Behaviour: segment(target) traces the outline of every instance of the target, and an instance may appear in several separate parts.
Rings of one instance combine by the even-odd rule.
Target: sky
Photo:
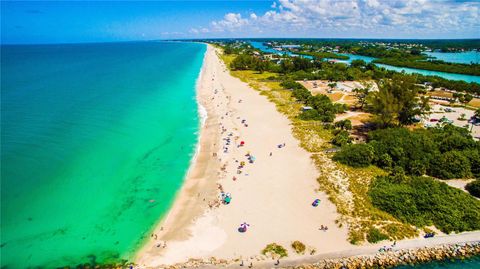
[[[469,1],[461,0],[300,0],[240,1],[236,0],[222,1],[53,1],[49,2],[37,1],[15,1],[1,0],[1,44],[103,42],[166,39],[244,37],[351,38],[480,38],[480,0]]]

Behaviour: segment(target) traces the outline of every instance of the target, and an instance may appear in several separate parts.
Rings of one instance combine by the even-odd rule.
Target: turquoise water
[[[451,269],[476,269],[480,268],[480,256],[475,256],[473,257],[468,259],[460,260],[455,260],[449,261],[433,262],[411,266],[399,266],[394,268],[397,269]]]
[[[382,67],[388,70],[399,72],[404,72],[408,74],[416,73],[427,76],[438,76],[446,79],[453,80],[462,80],[468,82],[473,82],[480,83],[480,76],[467,75],[441,72],[418,69],[413,68],[399,67],[389,65],[381,64],[376,64],[377,66]],[[368,63],[373,61],[376,58],[366,56],[350,54],[340,54],[345,55],[351,57],[347,60],[330,59],[341,63],[345,63],[349,64],[354,60],[363,60]],[[280,52],[272,49],[263,45],[263,43],[261,42],[250,41],[250,43],[253,47],[268,53],[275,53],[279,54],[296,55],[289,52]],[[472,61],[478,60],[478,59],[478,51],[476,55],[472,54],[468,54]],[[312,58],[307,56],[303,56],[301,57]]]
[[[416,73],[427,76],[438,76],[446,79],[453,80],[462,80],[468,82],[473,82],[480,83],[480,76],[467,75],[461,74],[450,73],[435,71],[426,70],[413,68],[399,67],[383,64],[376,64],[377,66],[382,67],[388,70],[399,72],[404,72],[410,74]],[[366,56],[350,54],[342,54],[350,57],[348,61],[343,61],[349,63],[354,60],[358,59],[363,60],[368,63],[376,59],[375,58]]]
[[[130,258],[159,219],[168,209],[181,184],[195,150],[199,121],[195,96],[195,86],[206,48],[204,44],[186,43],[146,42],[142,43],[117,43],[69,45],[1,46],[1,79],[1,267],[22,268],[37,266],[51,267],[91,262],[107,262]]]
[[[255,48],[260,50],[264,52],[276,54],[280,54],[280,55],[284,54],[289,55],[293,55],[291,52],[287,51],[281,51],[275,50],[270,47],[263,45],[263,42],[253,41],[249,41],[250,44]]]
[[[466,52],[453,53],[431,52],[425,52],[428,56],[433,57],[439,60],[446,61],[444,62],[460,63],[469,64],[473,62],[474,63],[480,63],[480,52],[476,51],[470,51]]]

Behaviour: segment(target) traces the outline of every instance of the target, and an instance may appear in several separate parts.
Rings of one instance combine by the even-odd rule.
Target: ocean
[[[15,268],[40,267],[48,268],[94,262],[103,263],[131,259],[160,218],[167,212],[183,180],[195,151],[200,122],[195,94],[195,88],[206,49],[205,44],[162,42],[112,43],[47,45],[2,45],[1,51],[1,267]]]

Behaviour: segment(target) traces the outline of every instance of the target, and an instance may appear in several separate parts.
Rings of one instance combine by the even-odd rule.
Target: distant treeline
[[[480,64],[469,64],[451,63],[437,60],[419,61],[415,60],[411,60],[407,58],[382,58],[374,60],[375,63],[388,64],[388,65],[429,70],[444,72],[453,73],[473,75],[480,76]]]
[[[331,52],[314,52],[303,51],[299,52],[296,52],[296,54],[302,55],[306,55],[311,56],[315,58],[320,60],[321,59],[329,58],[334,59],[348,60],[349,58],[349,57],[345,55],[341,55]]]
[[[440,50],[444,52],[451,51],[451,49],[455,50],[459,50],[463,49],[467,50],[471,50],[475,49],[480,50],[480,39],[413,39],[363,39],[319,38],[317,39],[313,38],[281,39],[283,38],[273,39],[263,39],[237,39],[235,40],[247,41],[270,42],[276,42],[280,44],[312,45],[313,46],[328,46],[332,47],[339,46],[343,48],[351,48],[360,46],[359,42],[367,42],[371,43],[380,42],[394,44],[420,44],[428,47],[434,50]],[[213,39],[212,41],[232,42],[232,39]]]

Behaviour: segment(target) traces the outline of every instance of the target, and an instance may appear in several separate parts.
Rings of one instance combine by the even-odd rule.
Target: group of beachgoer
[[[239,232],[243,233],[247,231],[247,228],[251,225],[245,222],[241,224],[240,225],[238,229]]]
[[[167,243],[166,241],[163,242],[163,246],[161,242],[156,245],[157,248],[161,248],[159,247],[165,248],[167,247]],[[157,236],[155,233],[155,240],[157,240]],[[150,237],[153,237],[153,233],[152,236]]]
[[[396,246],[397,242],[395,240],[394,242],[390,247],[386,246],[384,246],[378,250],[380,251],[378,252],[383,252],[392,251],[395,246]]]
[[[227,205],[230,204],[232,198],[231,193],[229,193],[221,192],[220,197],[221,200],[223,204]]]
[[[326,231],[328,230],[328,226],[324,225],[326,226],[322,225],[321,225],[319,229],[319,230]]]
[[[221,119],[220,124],[220,129],[222,137],[222,141],[223,147],[221,152],[225,154],[229,154],[237,149],[248,146],[248,141],[241,140],[237,133],[239,129],[227,127],[227,117],[232,117],[231,110],[220,117]],[[257,158],[248,150],[245,155],[246,160],[241,160],[244,158],[232,159],[235,161],[236,175],[232,175],[231,180],[237,182],[240,174],[241,175],[249,176],[246,170],[247,163],[254,164]],[[224,191],[222,186],[219,183],[219,190],[220,194],[219,197],[214,204],[209,203],[210,207],[217,207],[222,204],[229,205],[232,199],[232,195]],[[238,116],[235,121],[234,126],[247,128],[249,125],[247,119]],[[230,165],[225,160],[222,166],[219,175],[226,175]],[[239,225],[238,231],[244,233],[250,225],[245,222]],[[219,94],[223,94],[221,85],[219,89],[214,89],[215,96],[219,97]],[[225,96],[227,103],[220,101],[221,105],[226,105],[231,100],[231,96]],[[287,143],[283,143],[276,145],[279,150],[285,147]],[[239,105],[244,103],[242,99],[238,99]],[[272,156],[273,152],[270,152],[270,156]],[[217,154],[213,155],[217,157]]]
[[[252,268],[253,267],[253,263],[251,261],[248,267],[248,268]],[[240,264],[240,266],[244,266],[244,264],[243,259]]]
[[[435,236],[435,233],[431,232],[433,233],[426,233],[424,236],[424,238],[431,238]]]

